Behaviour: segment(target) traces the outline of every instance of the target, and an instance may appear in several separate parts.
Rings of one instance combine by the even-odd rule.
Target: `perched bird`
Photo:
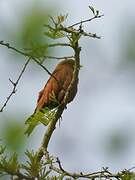
[[[75,65],[75,60],[71,59],[67,59],[69,60],[64,60],[59,63],[56,67],[49,79],[42,90],[39,92],[39,96],[37,101],[37,105],[34,113],[26,120],[25,124],[29,125],[25,132],[28,136],[31,134],[34,129],[40,122],[46,126],[47,126],[51,119],[55,116],[54,112],[52,113],[51,113],[53,109],[62,103],[63,103],[65,94],[73,78],[73,74]],[[74,98],[77,92],[77,90],[78,78],[76,78],[70,89],[66,103],[70,103]]]
[[[39,92],[39,96],[37,101],[37,105],[35,111],[44,108],[48,107],[50,109],[54,108],[63,102],[65,94],[71,82],[73,77],[73,73],[75,65],[75,60],[71,59],[67,59],[69,60],[64,60],[59,63],[56,67],[49,79],[42,90]],[[67,101],[67,103],[70,103],[74,98],[77,92],[77,89],[78,79],[76,79],[69,94]]]

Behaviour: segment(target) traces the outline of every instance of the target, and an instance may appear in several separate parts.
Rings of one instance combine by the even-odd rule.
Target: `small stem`
[[[39,62],[39,60],[38,60],[33,56],[32,56],[29,54],[21,51],[9,45],[11,44],[7,43],[3,42],[5,41],[0,41],[0,45],[1,45],[13,50],[14,51],[24,56],[28,57],[34,61],[35,62],[41,67],[51,76],[59,83],[55,76],[53,76],[53,75],[44,65]],[[60,46],[64,46],[64,44],[62,43],[56,43],[54,44],[50,44],[50,47]],[[70,45],[65,43],[65,46],[69,46],[72,47]],[[10,98],[9,96],[8,98]],[[1,110],[0,112],[2,112]]]
[[[51,56],[44,56],[44,59],[55,59],[60,60],[64,59],[62,60],[67,59],[74,58],[74,56],[65,56],[61,57]]]
[[[44,154],[44,150],[47,151],[48,145],[51,137],[55,129],[56,124],[58,120],[61,116],[66,106],[67,105],[63,104],[61,105],[60,105],[58,109],[56,114],[55,119],[54,119],[50,122],[44,135],[43,140],[41,144],[41,146],[38,151],[37,153],[38,155],[38,161],[40,161]]]
[[[95,16],[89,19],[84,20],[76,23],[69,26],[69,28],[71,28],[78,25],[83,24],[87,22],[89,22],[95,19],[100,18],[105,15],[102,15],[104,14],[96,16]]]
[[[68,103],[69,95],[71,91],[74,86],[74,82],[75,84],[77,80],[78,82],[78,77],[80,66],[80,53],[81,49],[78,44],[78,40],[75,45],[75,47],[72,47],[74,51],[75,55],[75,66],[73,74],[73,77],[69,86],[65,93],[64,100],[63,98],[63,103],[59,105],[55,118],[51,121],[50,122],[44,135],[44,136],[41,146],[38,151],[37,153],[38,157],[38,161],[40,161],[42,158],[44,154],[43,150],[43,148],[46,152],[52,135],[55,129],[56,125],[57,122],[62,115],[63,112],[66,107],[67,103]]]
[[[53,43],[55,44],[50,44],[46,46],[49,47],[53,47],[62,46],[67,47],[65,46],[71,47],[71,45],[67,43]]]
[[[0,112],[4,112],[3,111],[10,99],[13,95],[14,94],[16,93],[17,89],[16,89],[19,82],[27,66],[30,61],[31,58],[29,58],[24,65],[24,66],[16,81],[17,82],[13,82],[10,78],[9,81],[12,83],[13,87],[13,88],[10,94],[7,98],[5,102],[2,107],[1,106]]]

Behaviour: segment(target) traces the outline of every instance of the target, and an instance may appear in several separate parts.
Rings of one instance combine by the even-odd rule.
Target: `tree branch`
[[[103,15],[96,15],[93,17],[89,19],[84,20],[73,24],[69,26],[69,28],[73,28],[73,27],[81,24],[81,25],[85,23],[89,22],[95,19],[103,17],[105,15],[101,14]]]
[[[0,110],[0,112],[4,112],[3,111],[10,99],[13,95],[14,94],[16,93],[17,89],[16,89],[19,82],[28,64],[31,58],[29,58],[24,65],[24,68],[23,66],[22,70],[17,79],[16,82],[13,82],[10,78],[9,80],[13,86],[13,88],[10,94],[7,98],[7,99],[3,105]]]
[[[53,160],[52,162],[52,158],[47,151],[44,151],[44,154],[47,160],[47,161],[51,161],[49,168],[60,175],[63,175],[65,178],[68,177],[75,179],[83,178],[86,179],[102,179],[100,178],[106,179],[110,179],[114,178],[118,180],[126,179],[130,179],[129,180],[135,177],[135,173],[131,171],[135,168],[133,167],[127,170],[126,169],[120,172],[114,173],[110,172],[108,167],[103,167],[101,171],[98,171],[90,173],[81,173],[83,172],[77,173],[78,172],[73,173],[66,170],[65,169],[62,165],[62,164],[59,159],[60,158],[54,158],[53,156]]]
[[[84,36],[88,36],[88,37],[100,39],[100,36],[97,36],[96,33],[90,33],[84,32],[81,28],[81,32],[79,28],[78,30],[71,27],[65,27],[61,25],[59,29],[61,31],[67,32],[68,33],[72,33],[70,34],[74,33],[78,34],[76,33],[83,35]]]
[[[58,160],[57,162],[59,166],[59,168],[55,167],[57,166],[51,165],[50,168],[51,169],[59,174],[64,174],[66,176],[70,177],[74,179],[83,178],[90,179],[94,179],[99,178],[99,179],[103,178],[107,179],[116,178],[118,180],[120,180],[120,178],[122,174],[123,173],[118,173],[114,174],[110,173],[110,172],[103,169],[102,171],[99,171],[92,173],[85,174],[81,172],[79,173],[72,173],[65,170],[62,166],[60,161]]]
[[[58,110],[57,110],[55,118],[52,120],[50,122],[44,135],[43,142],[42,140],[41,146],[37,152],[38,160],[39,161],[41,160],[44,154],[43,150],[47,151],[48,145],[51,137],[55,129],[56,124],[58,120],[59,120],[62,115],[63,112],[66,107],[68,100],[69,94],[71,91],[71,90],[74,86],[74,84],[78,78],[79,71],[80,67],[80,52],[81,48],[77,45],[79,44],[77,42],[75,47],[71,47],[74,49],[75,57],[75,66],[73,74],[73,77],[71,82],[67,90],[66,91],[64,98],[63,103],[59,105]]]
[[[62,60],[66,59],[70,59],[75,57],[73,56],[65,56],[61,57],[51,56],[44,56],[44,59],[54,59],[61,60],[64,59]]]
[[[67,43],[55,43],[47,45],[47,47],[53,47],[62,46],[67,47],[65,46],[71,47],[71,45]]]
[[[59,81],[55,78],[57,77],[53,76],[53,75],[43,64],[42,65],[38,59],[33,56],[32,56],[29,54],[15,48],[15,47],[9,45],[11,44],[7,43],[3,42],[5,41],[0,41],[0,45],[4,46],[22,55],[26,57],[28,57],[34,61],[35,62],[41,67],[51,76],[59,83]],[[71,45],[64,43],[66,44],[60,43],[56,43],[54,44],[50,44],[50,47],[61,46],[65,46],[63,45],[68,46],[69,46]],[[59,59],[66,58],[64,59],[69,58],[73,57],[74,56],[64,57],[58,57],[46,56],[44,57],[51,58]],[[11,79],[10,82],[12,82]],[[63,90],[65,90],[64,87]],[[13,82],[12,84],[14,84]],[[2,112],[1,110],[0,112]]]
[[[29,57],[33,60],[41,67],[51,76],[53,76],[51,72],[42,64],[33,56],[32,56],[28,53],[22,52],[24,51],[19,50],[12,46],[8,43],[3,42],[5,41],[0,41],[0,45],[1,45],[13,50],[14,51],[26,57]],[[62,43],[55,43],[57,44],[50,44],[50,47],[53,47],[58,45],[59,47],[60,45],[61,44],[62,46]],[[61,59],[61,56],[60,58],[58,57],[52,57],[52,58],[59,59]],[[45,56],[46,59],[46,57],[50,58],[51,58],[51,57],[52,56],[48,57],[50,56]],[[66,45],[69,46],[69,44]],[[56,79],[55,76],[54,78]],[[64,47],[64,44],[63,45]]]

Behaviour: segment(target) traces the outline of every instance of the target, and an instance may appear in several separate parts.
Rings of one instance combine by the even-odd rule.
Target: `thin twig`
[[[98,36],[94,33],[88,33],[82,30],[80,32],[80,29],[78,30],[71,27],[65,27],[61,25],[60,29],[59,27],[60,31],[62,31],[72,34],[72,33],[81,34],[81,35],[89,37],[94,38],[100,39],[100,36]]]
[[[101,37],[99,35],[98,37],[96,33],[87,33],[83,31],[80,33],[84,36],[95,38],[100,39]]]
[[[94,179],[98,178],[99,179],[103,178],[107,179],[116,178],[118,180],[120,179],[120,174],[110,174],[112,175],[108,174],[104,174],[104,172],[100,171],[102,172],[95,172],[91,174],[83,174],[82,172],[80,173],[72,173],[64,170],[63,172],[61,169],[60,169],[52,165],[51,167],[50,165],[50,169],[51,169],[59,174],[64,174],[65,176],[72,177],[74,179],[83,178],[90,179]]]
[[[29,58],[24,65],[21,72],[18,77],[16,81],[17,82],[13,82],[10,78],[9,80],[13,86],[13,88],[10,94],[7,98],[5,102],[2,107],[1,106],[0,112],[4,112],[3,111],[10,99],[13,95],[14,94],[16,93],[17,89],[16,89],[19,82],[28,64],[31,58]]]
[[[62,166],[60,161],[58,157],[57,158],[56,162],[58,163],[60,170],[64,172],[65,173],[66,172]]]
[[[17,49],[12,46],[11,47],[9,43],[5,43],[4,41],[0,41],[0,45],[1,45],[13,50],[14,51],[26,57],[26,56],[30,58],[34,61],[41,67],[51,76],[59,83],[59,81],[55,78],[57,77],[53,76],[53,75],[43,64],[42,65],[38,59],[37,61],[37,57],[36,59],[35,57],[30,55],[30,54],[24,52]],[[64,44],[62,43],[56,43],[54,44],[50,44],[50,47],[61,46],[59,45],[64,46]],[[56,58],[55,56],[55,59],[61,59],[61,56],[60,58],[58,57]],[[65,46],[69,46],[69,44],[65,44]],[[50,57],[51,59],[51,56]],[[64,91],[64,88],[63,89]]]
[[[31,58],[33,60],[41,67],[51,76],[56,80],[57,80],[49,70],[42,64],[33,56],[32,56],[28,53],[22,52],[24,51],[19,50],[12,46],[8,43],[3,42],[5,41],[0,41],[0,45],[1,45],[13,50],[14,51],[26,57],[26,56]],[[60,45],[64,46],[64,44],[63,44],[61,43],[56,43],[54,44],[50,44],[50,47],[54,47],[58,45],[59,47]],[[63,59],[61,57],[59,58],[60,57],[55,57],[55,59]],[[70,46],[69,45],[69,44],[65,44],[65,45]],[[49,56],[47,56],[48,58],[49,58]],[[67,58],[69,57],[64,57]],[[50,55],[50,59],[51,57]],[[73,57],[72,55],[71,57]]]
[[[54,44],[50,44],[45,47],[55,47],[60,46],[61,47],[62,46],[67,47],[65,46],[71,47],[71,45],[67,43],[52,43]]]
[[[101,171],[98,171],[90,173],[81,173],[83,172],[77,173],[76,172],[74,173],[70,172],[66,170],[65,169],[62,165],[62,164],[59,159],[60,158],[54,158],[54,157],[52,158],[57,160],[55,161],[54,162],[50,164],[49,168],[60,175],[60,174],[65,176],[64,177],[66,177],[66,176],[74,179],[82,178],[89,179],[97,179],[95,178],[99,179],[103,178],[106,179],[110,179],[114,178],[118,180],[122,179],[121,177],[128,173],[130,175],[134,175],[129,170],[125,170],[117,173],[111,173],[108,169],[108,167],[103,167]],[[44,152],[45,157],[49,160],[51,160],[51,157],[48,152]],[[56,164],[57,162],[58,166]]]
[[[120,177],[122,173],[119,173],[113,174],[104,168],[102,171],[99,171],[91,173],[85,174],[81,172],[79,173],[72,173],[67,171],[63,168],[61,163],[59,159],[57,158],[56,162],[58,163],[59,168],[53,165],[50,166],[50,170],[51,169],[59,174],[64,174],[66,176],[74,178],[72,179],[80,178],[93,179],[97,178],[101,179],[99,178],[104,178],[108,179],[109,178],[113,178],[120,179]]]
[[[67,171],[63,168],[61,163],[59,159],[57,158],[56,162],[58,163],[59,168],[53,165],[50,166],[50,170],[51,169],[59,174],[64,174],[66,176],[74,178],[72,179],[81,178],[91,179],[100,178],[98,179],[102,178],[106,178],[106,179],[110,178],[114,178],[119,179],[120,175],[120,173],[114,174],[111,173],[111,172],[104,170],[91,173],[85,174],[81,172],[79,173],[72,173]]]
[[[9,43],[5,43],[4,41],[0,41],[0,45],[7,47],[9,49],[11,49],[16,52],[22,55],[30,57],[30,55],[29,54],[24,52],[17,49],[12,46],[11,47]]]
[[[47,59],[54,59],[61,60],[64,59],[62,60],[67,59],[74,58],[74,56],[65,56],[61,57],[51,56],[45,56],[42,58]]]
[[[97,15],[89,19],[84,20],[73,24],[68,27],[69,28],[71,28],[78,25],[83,24],[87,22],[89,22],[95,19],[100,18],[105,15],[103,15],[102,13],[102,15],[98,15],[97,17]]]

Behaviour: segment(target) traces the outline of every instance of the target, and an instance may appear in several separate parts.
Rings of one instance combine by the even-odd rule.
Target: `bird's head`
[[[58,69],[65,66],[71,66],[73,69],[75,65],[75,60],[73,59],[66,59],[57,64],[56,69]],[[80,65],[80,69],[81,68],[84,66]]]
[[[62,61],[57,65],[64,65],[68,64],[74,66],[75,64],[75,60],[73,59],[66,59]]]
[[[56,69],[57,70],[62,69],[68,67],[72,68],[73,70],[75,65],[75,60],[71,59],[66,59],[57,64]]]

